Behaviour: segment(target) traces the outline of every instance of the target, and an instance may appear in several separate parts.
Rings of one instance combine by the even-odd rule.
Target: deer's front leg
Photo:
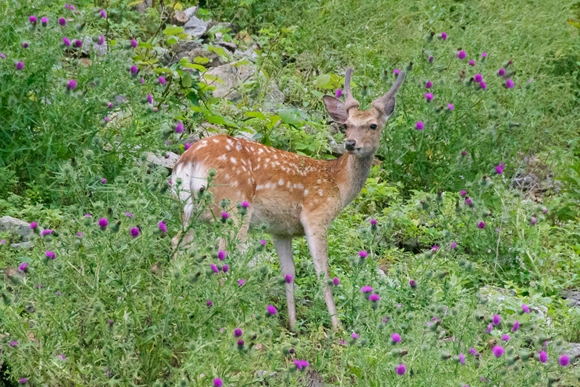
[[[324,279],[323,288],[323,292],[326,304],[331,318],[331,322],[334,329],[341,329],[341,325],[333,297],[331,288],[329,284],[330,277],[328,261],[327,228],[323,226],[311,225],[306,219],[303,224],[310,252],[313,259],[315,269],[319,279]]]
[[[293,258],[292,243],[292,237],[273,236],[273,240],[276,251],[279,257],[282,274],[285,277],[290,274],[292,280],[290,282],[286,281],[286,290],[287,304],[289,323],[289,329],[294,331],[297,319],[296,318],[294,291],[295,267]]]

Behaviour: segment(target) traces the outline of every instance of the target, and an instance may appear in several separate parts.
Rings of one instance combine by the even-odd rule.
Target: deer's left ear
[[[329,115],[335,122],[339,123],[344,124],[348,118],[348,114],[345,107],[344,103],[340,100],[336,98],[331,96],[326,95],[322,97],[327,111]]]

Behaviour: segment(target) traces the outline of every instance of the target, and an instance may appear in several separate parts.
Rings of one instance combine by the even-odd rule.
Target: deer
[[[328,95],[323,96],[323,102],[330,117],[335,122],[346,126],[345,153],[337,159],[323,161],[281,150],[248,140],[224,135],[210,136],[198,141],[182,154],[173,171],[172,181],[180,181],[181,190],[173,193],[184,207],[182,219],[184,225],[188,225],[194,209],[194,199],[207,188],[212,194],[212,204],[205,209],[201,220],[212,221],[219,217],[222,210],[219,204],[224,199],[239,203],[246,202],[249,206],[237,236],[238,240],[244,241],[251,225],[266,225],[266,233],[270,234],[279,259],[282,276],[291,280],[286,282],[285,288],[289,328],[294,332],[297,322],[294,294],[295,268],[292,245],[293,238],[305,236],[316,273],[321,281],[323,294],[334,331],[342,328],[330,285],[330,272],[328,260],[328,231],[334,219],[358,196],[366,181],[381,139],[381,132],[395,108],[395,96],[405,77],[404,72],[399,73],[392,86],[387,93],[373,101],[368,110],[359,110],[360,103],[353,97],[350,84],[353,68],[348,68],[345,75],[344,88],[345,101]],[[176,252],[180,242],[184,245],[192,242],[192,229],[183,236],[181,231],[172,239]],[[215,170],[211,187],[207,187],[209,172]]]

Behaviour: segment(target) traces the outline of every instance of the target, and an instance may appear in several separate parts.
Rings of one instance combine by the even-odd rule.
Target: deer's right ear
[[[332,120],[338,123],[344,124],[348,118],[348,114],[345,107],[344,103],[340,100],[336,98],[331,96],[326,95],[322,97],[325,105],[326,109]]]

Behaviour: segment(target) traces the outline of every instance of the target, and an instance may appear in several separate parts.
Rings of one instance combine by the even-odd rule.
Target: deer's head
[[[358,110],[360,103],[353,98],[351,90],[350,83],[353,68],[348,68],[346,72],[344,89],[345,97],[344,102],[334,97],[328,95],[323,97],[326,108],[331,118],[336,122],[346,125],[346,135],[345,148],[349,154],[353,154],[358,157],[366,157],[375,153],[378,148],[382,130],[395,107],[395,96],[397,91],[405,78],[405,72],[400,72],[397,78],[389,91],[383,96],[373,101],[369,110]]]

